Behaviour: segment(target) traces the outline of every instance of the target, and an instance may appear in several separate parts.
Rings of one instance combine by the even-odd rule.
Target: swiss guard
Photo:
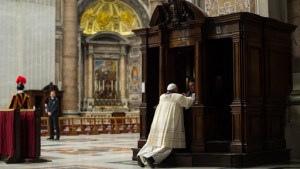
[[[25,85],[26,83],[26,78],[22,76],[18,76],[16,80],[17,86],[17,94],[13,95],[11,99],[11,101],[8,108],[11,109],[27,109],[31,108],[30,100],[29,96],[25,93],[24,92]]]

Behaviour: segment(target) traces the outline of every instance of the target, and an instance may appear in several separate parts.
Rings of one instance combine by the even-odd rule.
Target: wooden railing
[[[140,116],[131,116],[127,117],[59,117],[59,120],[60,130],[61,135],[68,135],[89,134],[93,134],[110,133],[114,134],[131,132],[134,133],[139,133],[140,128],[139,117]],[[41,135],[49,135],[50,132],[49,123],[48,117],[41,117]]]

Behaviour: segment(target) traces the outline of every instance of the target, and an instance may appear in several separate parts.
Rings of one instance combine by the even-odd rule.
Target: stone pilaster
[[[127,87],[126,78],[127,76],[126,63],[125,59],[126,61],[125,55],[121,55],[123,56],[120,56],[120,83],[121,87],[120,85],[121,98],[123,106],[127,108],[127,101],[128,103],[126,95]]]
[[[77,79],[78,73],[78,48],[77,44],[78,40],[77,38],[78,34],[77,9],[77,0],[64,0],[63,32],[63,77],[62,82],[63,80],[62,90],[64,91],[64,95],[62,103],[63,105],[63,116],[77,115],[79,111],[78,110],[78,83]]]
[[[62,19],[62,13],[61,15],[62,9],[62,2],[61,0],[57,0],[55,1],[56,5],[56,7],[55,14],[56,12],[55,18],[56,22],[55,39],[55,83],[58,87],[60,91],[62,88],[62,71],[63,63],[62,65],[63,45]]]
[[[121,97],[122,99],[126,98],[126,77],[127,73],[126,68],[125,57],[124,55],[120,57],[120,70],[121,68],[120,73],[121,73],[120,78],[121,84],[120,88],[121,92]]]
[[[93,77],[93,73],[94,69],[93,64],[94,62],[93,55],[94,57],[93,48],[92,46],[89,46],[88,64],[88,72],[87,76],[88,76],[87,95],[88,96],[87,103],[87,110],[92,111],[92,110],[94,106],[93,87],[93,82],[94,84]]]
[[[93,54],[91,53],[89,53],[88,58],[88,97],[89,99],[93,98]],[[93,49],[91,46],[90,49],[91,47],[93,51]]]

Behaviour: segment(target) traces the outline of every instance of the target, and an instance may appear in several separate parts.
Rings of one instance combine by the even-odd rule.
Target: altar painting
[[[118,60],[96,60],[94,63],[94,97],[97,105],[106,104],[113,104],[118,98],[118,69]]]

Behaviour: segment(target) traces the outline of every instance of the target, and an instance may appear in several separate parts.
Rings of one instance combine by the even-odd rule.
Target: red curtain
[[[34,111],[21,111],[20,114],[20,129],[21,139],[20,137],[21,145],[21,158],[34,158],[35,156],[35,120]]]
[[[14,154],[14,148],[15,138],[14,133],[15,135],[14,128],[14,110],[4,110],[6,111],[0,110],[0,154],[7,157],[9,156],[13,156]]]

